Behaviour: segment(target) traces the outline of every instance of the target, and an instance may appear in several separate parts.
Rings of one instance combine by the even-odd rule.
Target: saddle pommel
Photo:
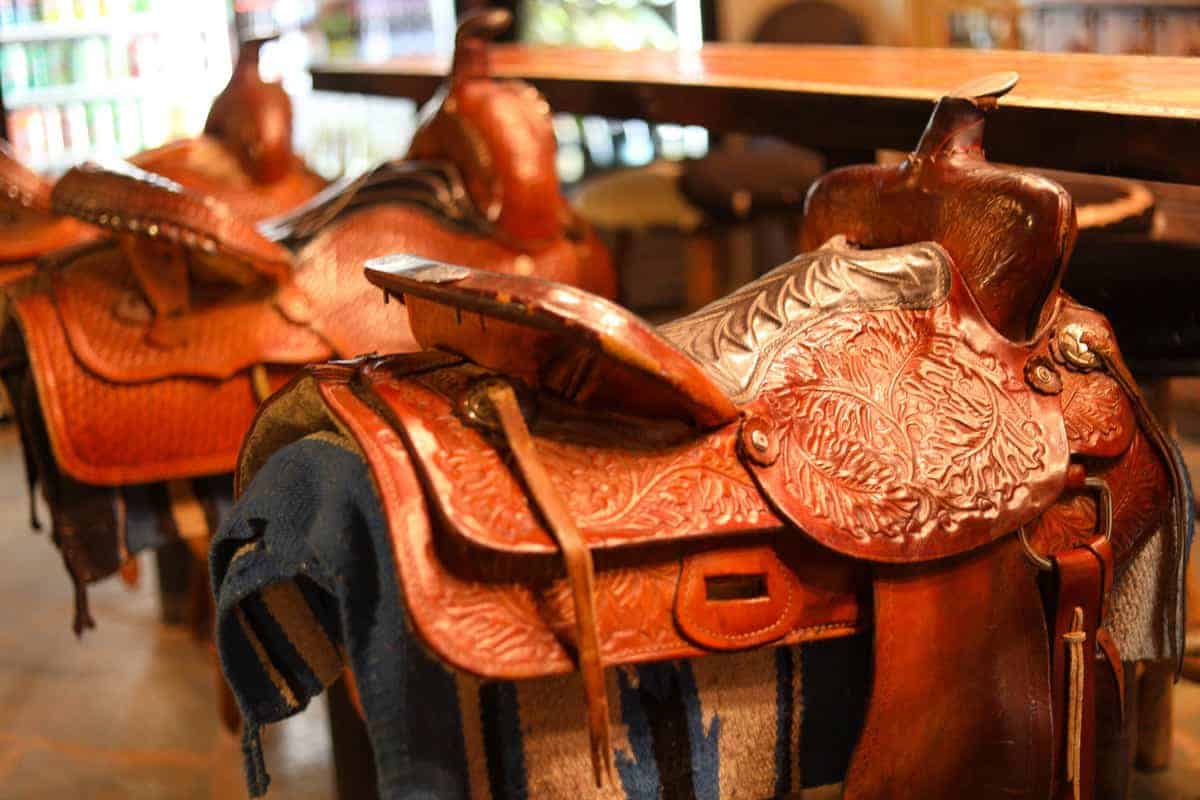
[[[494,227],[496,235],[524,249],[536,249],[560,236],[565,224],[573,222],[573,216],[560,191],[555,163],[557,146],[548,103],[534,87],[518,81],[502,81],[491,78],[489,63],[489,42],[512,22],[509,12],[493,9],[466,15],[458,28],[452,71],[444,85],[421,111],[421,122],[413,138],[407,158],[415,160],[449,161],[459,170],[472,203]]]
[[[713,380],[696,364],[635,315],[602,298],[570,286],[536,278],[496,273],[400,255],[368,261],[365,274],[370,282],[405,300],[413,333],[421,346],[457,353],[482,366],[516,377],[531,387],[540,388],[583,406],[643,417],[677,419],[705,428],[728,423],[739,415],[735,406]]]
[[[290,99],[279,83],[268,83],[261,79],[259,59],[261,48],[275,37],[248,40],[240,46],[237,61],[228,84],[214,101],[205,124],[205,132],[223,143],[234,152],[245,171],[259,184],[269,184],[283,179],[294,166],[295,158],[292,148],[293,119]]]

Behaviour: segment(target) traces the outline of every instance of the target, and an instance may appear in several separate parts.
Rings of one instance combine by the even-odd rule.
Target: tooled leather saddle
[[[362,261],[401,249],[511,273],[542,275],[612,296],[615,280],[607,254],[590,229],[573,217],[557,187],[554,133],[545,100],[528,85],[495,81],[488,76],[486,39],[508,22],[507,14],[484,13],[463,20],[454,69],[442,92],[428,106],[408,157],[327,189],[292,215],[254,226],[238,208],[127,164],[72,168],[53,188],[53,210],[107,230],[112,237],[47,259],[38,274],[10,288],[12,312],[4,330],[0,364],[17,412],[33,483],[39,476],[53,516],[54,534],[77,588],[77,630],[91,625],[82,586],[117,570],[124,553],[122,487],[184,480],[230,472],[259,402],[304,364],[375,351],[414,350],[404,306],[373,303],[377,290],[361,277]]]
[[[612,769],[604,669],[620,665],[832,638],[872,629],[874,668],[867,715],[845,782],[846,797],[1092,797],[1099,709],[1120,709],[1124,663],[1179,657],[1181,572],[1189,533],[1186,480],[1176,454],[1128,376],[1105,318],[1059,291],[1077,225],[1070,196],[1049,179],[986,162],[981,146],[985,114],[1016,80],[1004,74],[965,87],[940,101],[916,150],[899,165],[843,168],[821,178],[808,197],[804,234],[808,252],[691,316],[657,329],[603,299],[548,281],[401,256],[368,264],[367,277],[407,306],[414,336],[427,352],[312,366],[264,406],[243,448],[236,479],[244,488],[274,451],[316,431],[345,437],[368,463],[391,531],[398,582],[415,632],[444,663],[484,678],[518,680],[581,670],[597,783]]]
[[[308,168],[292,148],[293,124],[291,100],[280,83],[265,82],[260,75],[259,53],[268,39],[254,39],[242,44],[229,82],[212,104],[202,134],[140,153],[129,160],[139,168],[165,177],[197,193],[219,199],[241,217],[256,221],[287,213],[326,187],[326,181]]]

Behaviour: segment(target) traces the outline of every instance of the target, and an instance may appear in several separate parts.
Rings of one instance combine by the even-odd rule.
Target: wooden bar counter
[[[497,45],[492,51],[495,75],[528,80],[540,89],[556,111],[702,125],[719,132],[769,133],[811,146],[906,149],[919,135],[934,99],[965,81],[1005,69],[1019,72],[1021,81],[989,122],[987,149],[992,160],[1175,182],[1200,183],[1200,59],[905,48],[715,44],[684,53]],[[403,58],[379,64],[329,64],[313,68],[315,89],[426,99],[449,69],[447,58]]]

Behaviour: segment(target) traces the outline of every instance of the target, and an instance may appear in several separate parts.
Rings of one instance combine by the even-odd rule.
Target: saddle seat
[[[1065,488],[1068,445],[1056,398],[1032,390],[1022,375],[1033,353],[1011,344],[988,326],[945,252],[932,242],[880,251],[860,251],[833,240],[691,316],[657,331],[619,307],[568,286],[404,258],[370,262],[367,279],[405,298],[414,335],[422,346],[463,355],[476,364],[584,408],[684,423],[695,427],[692,448],[713,448],[744,465],[728,471],[752,476],[780,514],[821,543],[847,555],[877,561],[920,561],[966,552],[1033,520]],[[561,460],[592,465],[579,487],[595,485],[614,470],[599,452],[566,457],[558,445],[539,449],[556,484],[573,471]],[[494,547],[532,540],[515,525],[496,525],[495,511],[483,518],[447,512],[451,523],[470,518],[475,541]],[[487,465],[481,474],[505,474],[498,456],[484,447],[421,441],[416,446],[423,462],[440,461],[438,451],[479,453],[466,462]],[[492,501],[452,496],[464,475],[450,475],[432,485],[445,503],[493,508]],[[586,539],[647,539],[589,530],[587,509],[571,508]],[[628,454],[646,434],[609,439],[613,452]],[[439,435],[457,426],[451,415],[424,424]],[[504,509],[522,505],[522,489],[513,480]],[[704,536],[708,525],[687,527],[677,535]],[[670,525],[653,529],[652,537],[670,538]],[[559,487],[564,497],[581,496],[580,488]]]

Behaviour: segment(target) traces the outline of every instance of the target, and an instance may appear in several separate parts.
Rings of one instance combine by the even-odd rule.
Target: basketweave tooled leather
[[[231,472],[239,446],[265,390],[275,390],[305,363],[368,352],[392,352],[416,349],[403,304],[379,304],[379,289],[362,279],[362,261],[400,249],[520,274],[539,274],[612,296],[616,280],[606,252],[592,231],[568,212],[553,178],[554,135],[544,100],[526,87],[492,81],[479,37],[488,37],[506,20],[486,15],[464,19],[455,69],[444,92],[423,112],[425,123],[452,138],[467,130],[480,151],[464,159],[455,145],[438,154],[434,135],[417,134],[431,160],[395,160],[323,191],[293,213],[252,226],[249,215],[228,203],[132,165],[84,165],[65,174],[53,191],[54,210],[80,218],[112,235],[90,246],[46,257],[42,271],[11,288],[13,312],[3,332],[0,361],[6,384],[29,395],[18,411],[31,464],[48,480],[76,485],[116,503],[119,487]],[[79,584],[109,575],[119,560],[113,552],[101,557],[74,536],[119,543],[117,517],[77,519],[82,510],[67,500],[50,506],[70,570]],[[479,169],[487,169],[494,218],[489,218],[465,186]],[[488,107],[489,91],[504,108],[510,123],[502,126]],[[474,106],[451,112],[461,92],[472,93]],[[44,492],[54,500],[81,495],[47,486]],[[514,206],[542,220],[528,225],[510,212]],[[438,121],[453,112],[458,126],[444,129]],[[528,173],[550,168],[549,181]]]
[[[1070,198],[1056,183],[985,163],[980,145],[984,113],[1013,81],[999,88],[941,100],[918,149],[900,166],[841,169],[820,180],[810,194],[805,233],[815,248],[726,299],[657,331],[621,309],[566,286],[405,257],[370,264],[368,277],[407,305],[418,343],[460,357],[452,363],[405,355],[313,367],[262,409],[244,447],[236,481],[243,488],[272,451],[317,429],[348,435],[370,465],[391,528],[397,572],[414,629],[444,662],[487,678],[522,679],[580,667],[575,601],[558,556],[560,545],[486,402],[496,380],[512,383],[549,487],[564,504],[594,563],[597,659],[605,666],[840,636],[874,626],[876,673],[867,722],[845,783],[847,797],[888,797],[899,784],[923,797],[1043,797],[1066,790],[1058,725],[1061,684],[1049,685],[1049,635],[1035,566],[1015,533],[1023,527],[1036,552],[1057,557],[1094,545],[1098,503],[1086,480],[1104,479],[1113,500],[1111,553],[1119,577],[1152,536],[1165,536],[1163,623],[1172,633],[1158,658],[1180,653],[1178,606],[1187,525],[1179,463],[1126,371],[1106,321],[1057,290],[1076,229]],[[697,588],[745,572],[762,579],[757,596],[721,605]],[[975,216],[970,236],[955,215]]]

